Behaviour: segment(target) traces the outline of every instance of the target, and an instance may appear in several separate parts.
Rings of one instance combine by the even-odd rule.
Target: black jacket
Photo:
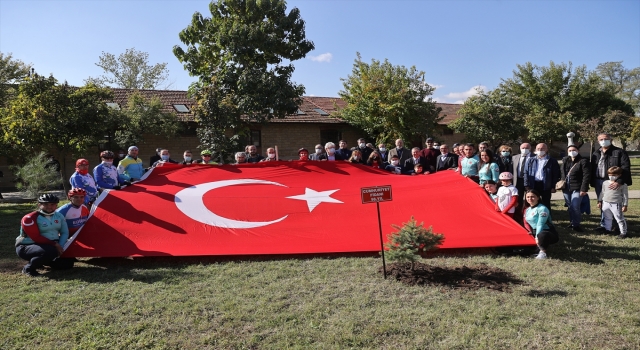
[[[604,179],[608,179],[606,172],[610,167],[615,166],[622,168],[622,176],[615,181],[621,185],[623,184],[632,185],[632,181],[630,169],[630,160],[627,153],[623,150],[615,146],[611,145],[604,154],[605,170],[605,175]],[[595,188],[595,181],[597,178],[597,169],[598,163],[602,155],[601,148],[594,152],[591,162],[591,185]]]
[[[561,170],[561,179],[567,181],[567,175],[569,175],[568,182],[568,190],[573,191],[588,192],[591,175],[591,167],[588,160],[579,155],[574,160],[569,156],[563,158],[563,162]]]
[[[451,169],[456,169],[458,166],[458,156],[454,154],[450,153],[448,153],[448,154],[444,161],[442,161],[442,154],[438,155],[436,161],[436,172],[439,171]]]

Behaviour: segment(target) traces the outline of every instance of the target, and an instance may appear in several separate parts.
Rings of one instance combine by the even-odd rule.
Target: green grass
[[[21,215],[32,209],[32,205],[0,205],[0,236],[5,244],[0,247],[0,349],[288,349],[342,349],[346,348],[397,349],[544,349],[640,349],[640,237],[640,200],[632,200],[628,217],[633,238],[622,240],[592,233],[577,234],[560,227],[561,241],[549,250],[551,259],[539,261],[529,258],[492,255],[438,255],[423,262],[440,266],[473,266],[485,264],[509,271],[526,284],[513,286],[511,293],[482,289],[474,291],[435,287],[410,287],[383,277],[377,272],[382,260],[370,257],[288,259],[265,261],[219,261],[208,257],[193,258],[84,259],[71,271],[49,271],[44,278],[32,279],[18,273],[23,263],[16,255],[12,247]],[[568,217],[565,208],[554,202],[553,217],[559,227],[566,225]],[[595,227],[596,217],[586,219],[585,227]]]
[[[632,158],[630,159],[631,163],[631,173],[633,182],[631,186],[629,186],[630,191],[631,190],[640,190],[640,158]]]

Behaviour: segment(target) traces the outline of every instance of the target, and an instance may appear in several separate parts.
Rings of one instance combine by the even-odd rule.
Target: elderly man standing
[[[128,150],[128,155],[122,160],[120,162],[117,168],[117,171],[121,178],[126,181],[137,181],[141,178],[145,171],[142,161],[138,158],[138,154],[139,150],[136,146],[131,146]]]
[[[547,154],[548,148],[545,143],[540,143],[536,146],[535,157],[529,157],[525,166],[525,175],[523,178],[524,185],[526,190],[535,189],[541,194],[541,201],[547,208],[551,209],[551,194],[556,192],[555,185],[560,179],[560,168],[557,160],[551,157]]]
[[[256,163],[261,161],[261,160],[265,158],[257,152],[257,147],[254,145],[249,145],[248,147],[248,151],[246,161],[248,163]]]
[[[622,175],[609,185],[609,189],[616,190],[624,184],[631,187],[632,183],[630,161],[628,154],[622,149],[612,145],[612,136],[606,133],[600,133],[597,137],[600,148],[594,152],[591,162],[591,184],[595,189],[598,199],[602,190],[603,181],[609,180],[607,170],[611,167],[616,166],[622,168]],[[605,232],[604,221],[604,216],[601,214],[600,226],[595,230]]]
[[[394,155],[398,157],[401,166],[403,166],[407,159],[411,158],[411,151],[405,148],[404,147],[404,143],[402,139],[397,139],[395,142],[396,148],[389,150],[389,154],[388,156],[390,160]]]

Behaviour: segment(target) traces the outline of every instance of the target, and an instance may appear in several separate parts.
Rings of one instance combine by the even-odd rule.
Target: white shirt
[[[508,206],[513,196],[518,196],[518,191],[515,186],[511,185],[507,186],[501,186],[498,190],[497,194],[498,200],[498,207],[502,210]],[[507,212],[511,213],[515,213],[515,205]]]
[[[536,157],[537,165],[536,173],[535,174],[535,181],[544,181],[544,176],[543,169],[546,164],[548,161],[548,156],[546,156],[542,158]]]

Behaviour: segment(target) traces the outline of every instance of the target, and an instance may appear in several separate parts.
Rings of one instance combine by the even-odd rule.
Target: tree
[[[387,257],[392,261],[407,262],[411,264],[411,270],[414,270],[415,262],[420,259],[420,253],[435,249],[444,242],[444,234],[433,233],[432,226],[427,229],[423,227],[424,223],[418,224],[412,215],[410,220],[401,226],[395,225],[391,226],[397,230],[387,235],[388,239],[384,246],[387,250]]]
[[[631,105],[635,110],[636,115],[640,115],[640,66],[633,69],[628,69],[623,66],[621,61],[616,62],[608,62],[600,64],[596,67],[596,73],[601,77],[608,88],[610,88],[617,97]]]
[[[84,152],[89,148],[98,144],[105,134],[105,125],[111,117],[105,102],[112,99],[112,91],[107,88],[101,88],[91,84],[78,88],[71,87],[66,84],[59,84],[53,76],[47,78],[34,74],[19,85],[17,96],[9,102],[7,107],[0,110],[0,126],[4,132],[4,141],[11,145],[14,152],[21,154],[31,154],[43,151],[56,150],[63,162],[67,154],[79,154]],[[62,171],[66,168],[63,163]]]
[[[118,145],[123,148],[139,144],[144,141],[143,134],[150,134],[163,136],[168,139],[176,135],[181,128],[181,126],[175,113],[161,111],[164,106],[160,99],[156,96],[148,100],[138,92],[134,92],[129,97],[127,106],[120,110],[112,110],[112,114],[116,114],[115,118],[119,123],[114,131],[115,140]]]
[[[14,60],[11,53],[7,54],[6,55],[0,52],[0,107],[5,106],[9,97],[15,92],[14,86],[20,83],[29,73],[31,66],[19,60]]]
[[[127,50],[116,58],[115,55],[103,51],[96,65],[104,70],[108,74],[95,78],[88,78],[85,83],[91,82],[99,86],[106,85],[120,88],[133,89],[155,89],[167,80],[168,74],[167,63],[159,63],[152,66],[148,63],[149,54],[145,52],[135,50],[135,47]]]
[[[60,173],[52,167],[47,166],[49,161],[46,157],[45,152],[41,152],[30,158],[28,158],[26,164],[22,166],[13,166],[12,169],[16,178],[18,179],[17,186],[18,189],[24,192],[31,198],[36,198],[47,190],[58,186],[63,183]]]
[[[401,66],[393,66],[387,59],[383,62],[373,59],[370,65],[364,62],[358,52],[351,74],[343,82],[344,90],[339,92],[340,97],[347,103],[346,107],[338,111],[334,116],[345,120],[352,125],[360,128],[371,136],[376,138],[376,142],[393,143],[395,139],[400,138],[410,140],[433,133],[437,122],[442,119],[437,116],[441,110],[429,97],[435,89],[427,84],[424,77],[425,73],[417,70],[415,66],[408,68]]]
[[[294,68],[291,62],[305,57],[308,52],[314,49],[313,43],[305,39],[304,23],[297,8],[293,8],[287,15],[285,0],[221,0],[211,2],[209,6],[212,17],[206,18],[196,11],[189,26],[180,32],[179,36],[186,49],[176,45],[172,51],[190,74],[199,78],[188,90],[196,103],[193,110],[199,125],[197,132],[202,147],[212,150],[215,158],[219,155],[228,156],[236,147],[239,139],[247,130],[248,122],[262,123],[274,118],[282,118],[297,111],[305,88],[290,81]]]
[[[527,131],[524,125],[524,121],[520,114],[518,114],[516,109],[512,107],[513,103],[501,90],[497,89],[489,92],[479,91],[478,95],[473,96],[467,99],[462,107],[459,111],[461,117],[452,122],[449,127],[457,132],[465,134],[465,139],[470,142],[476,143],[487,141],[493,145],[510,144],[521,138]]]

